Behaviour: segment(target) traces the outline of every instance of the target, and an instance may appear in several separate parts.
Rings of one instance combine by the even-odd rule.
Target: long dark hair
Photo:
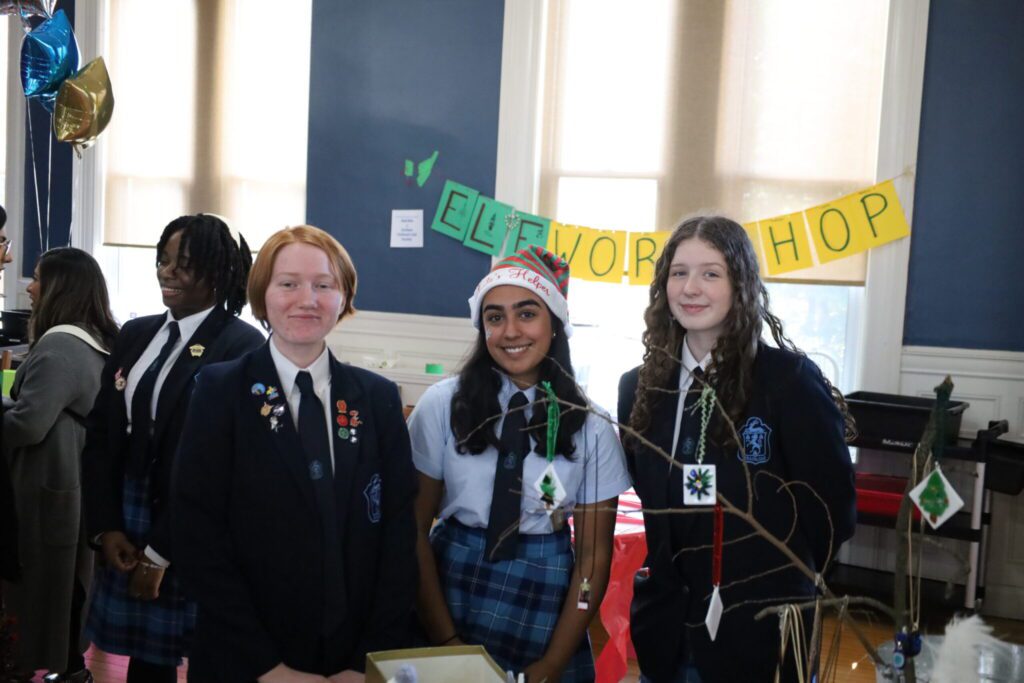
[[[768,292],[759,274],[759,266],[753,246],[744,229],[736,222],[721,216],[700,216],[684,220],[667,240],[655,267],[655,275],[649,290],[649,304],[644,315],[646,327],[642,340],[645,348],[636,397],[629,426],[642,433],[650,426],[653,407],[665,392],[679,364],[681,347],[686,331],[672,314],[665,294],[671,265],[678,245],[689,239],[698,238],[722,254],[727,265],[729,280],[733,290],[731,307],[724,322],[724,328],[713,349],[708,376],[730,420],[736,425],[740,424],[751,393],[753,381],[752,371],[758,344],[765,324],[779,348],[802,354],[784,332],[781,320],[770,312]],[[855,427],[842,394],[823,378],[843,416],[848,439],[853,437]],[[718,443],[727,443],[734,438],[719,420],[715,435]]]
[[[500,447],[492,420],[502,412],[498,399],[502,382],[500,366],[493,360],[487,348],[482,325],[469,358],[460,371],[458,388],[451,401],[451,427],[455,436],[459,453],[479,454],[489,446]],[[568,341],[562,321],[548,310],[554,335],[547,356],[540,362],[538,383],[549,380],[558,399],[582,406],[587,406],[587,400],[575,382]],[[584,426],[587,414],[585,410],[571,409],[563,405],[555,451],[571,460],[575,450],[572,437]],[[535,452],[545,454],[547,431],[547,401],[542,390],[538,387],[528,428],[535,445]]]
[[[247,302],[246,290],[249,273],[252,266],[252,254],[244,238],[239,233],[237,244],[226,224],[219,217],[209,214],[184,215],[172,221],[165,227],[157,245],[157,259],[159,259],[171,237],[181,230],[179,256],[187,250],[189,254],[187,268],[192,271],[196,280],[207,283],[214,292],[217,306],[225,309],[234,316],[238,316]]]
[[[119,329],[110,311],[108,292],[104,276],[98,264],[90,254],[77,248],[63,247],[46,251],[38,261],[39,298],[34,304],[29,322],[30,343],[34,345],[50,328],[62,324],[75,324],[90,332],[107,350],[111,349]]]

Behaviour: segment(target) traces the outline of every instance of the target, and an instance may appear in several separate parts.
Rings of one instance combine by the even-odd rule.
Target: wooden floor
[[[840,683],[875,683],[874,668],[856,637],[845,628],[840,639],[836,681]],[[92,649],[86,655],[89,668],[93,673],[96,683],[124,683],[127,666],[127,659]],[[993,626],[996,636],[1006,641],[1024,645],[1024,621],[993,618],[985,618]],[[892,638],[891,627],[862,618],[857,621],[872,643],[879,644]],[[607,637],[598,624],[592,633],[595,651],[599,651]],[[824,629],[823,643],[831,643],[835,625],[834,620],[827,620]],[[635,662],[631,662],[627,675],[622,681],[632,683],[638,681],[639,673]],[[186,666],[178,670],[178,680],[184,682],[186,677]]]

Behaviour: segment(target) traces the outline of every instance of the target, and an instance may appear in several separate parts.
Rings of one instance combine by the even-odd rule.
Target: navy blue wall
[[[25,126],[25,181],[23,199],[24,229],[21,244],[15,246],[15,253],[21,255],[21,271],[23,276],[30,277],[41,251],[38,216],[44,226],[49,225],[49,247],[67,246],[71,222],[72,169],[72,149],[69,144],[57,142],[53,137],[51,129],[51,115],[38,102],[32,101],[30,107],[32,137],[29,133],[29,120]],[[73,26],[75,16],[74,0],[62,0],[56,8],[64,10]],[[52,142],[52,172],[49,171],[51,138]],[[38,180],[38,214],[36,199],[36,184]],[[35,154],[35,175],[33,171],[33,147]],[[47,199],[49,195],[49,219],[47,219]],[[46,237],[44,232],[43,240],[45,245]]]
[[[360,277],[356,306],[366,310],[466,317],[466,300],[489,267],[489,258],[429,229],[445,178],[455,180],[494,196],[504,2],[493,0],[313,0],[307,192],[307,221],[333,233],[351,252]],[[424,209],[425,245],[422,249],[389,249],[391,209]],[[421,188],[404,176],[404,160],[425,160],[435,149],[441,152],[429,181]]]
[[[1019,0],[944,0],[931,3],[930,10],[904,341],[909,345],[1024,351],[1024,274],[1021,262],[1024,251],[1024,40],[1024,3]]]

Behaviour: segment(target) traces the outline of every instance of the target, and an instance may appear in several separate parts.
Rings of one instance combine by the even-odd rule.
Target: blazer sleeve
[[[632,370],[622,375],[619,383],[616,420],[623,425],[628,425],[635,398],[637,382],[637,370]],[[627,447],[628,442],[624,433],[620,429],[619,436],[624,448],[627,467],[632,481],[636,483],[635,458],[631,448]]]
[[[383,426],[379,433],[379,451],[382,455],[382,476],[384,484],[382,494],[382,542],[378,564],[379,570],[372,606],[360,644],[359,651],[366,652],[401,647],[407,644],[418,583],[418,566],[416,560],[416,533],[414,507],[417,490],[415,471],[412,463],[410,441],[397,388],[393,383],[388,382],[379,389],[376,401],[378,418]]]
[[[808,487],[796,486],[791,488],[796,499],[800,527],[811,550],[816,569],[822,571],[844,541],[853,535],[856,522],[854,473],[849,450],[844,437],[844,421],[817,366],[807,358],[801,358],[791,382],[787,383],[778,405],[781,450],[785,457],[786,480],[804,482]]]
[[[86,441],[82,456],[83,480],[83,491],[86,528],[90,539],[105,531],[124,530],[122,507],[123,483],[124,470],[121,453],[117,452],[111,443],[113,435],[110,431],[111,413],[117,401],[124,401],[124,396],[115,389],[114,376],[129,345],[131,328],[128,322],[115,339],[114,348],[101,373],[100,389],[87,420]]]
[[[233,394],[219,368],[206,367],[200,372],[188,411],[172,476],[172,524],[175,564],[189,595],[201,605],[204,620],[211,626],[203,633],[211,642],[208,647],[239,672],[239,680],[253,680],[282,662],[274,641],[262,625],[245,582],[241,580],[228,530],[228,508],[234,467],[233,404],[222,397]]]

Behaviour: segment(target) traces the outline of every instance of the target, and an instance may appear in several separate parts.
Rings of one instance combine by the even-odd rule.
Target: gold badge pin
[[[198,358],[202,356],[205,350],[204,345],[196,344],[189,347],[189,350],[193,358]]]

